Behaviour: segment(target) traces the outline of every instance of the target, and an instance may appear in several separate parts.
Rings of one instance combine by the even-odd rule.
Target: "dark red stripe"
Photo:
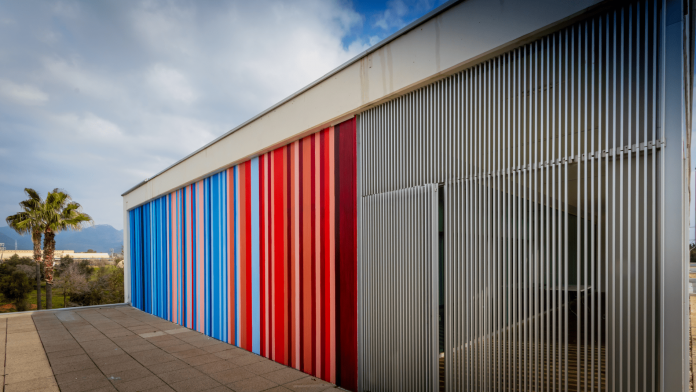
[[[351,119],[336,127],[336,256],[337,268],[336,272],[337,298],[336,326],[337,342],[337,384],[342,387],[353,391],[357,390],[357,244],[356,145],[356,128],[355,119]]]
[[[284,364],[290,365],[291,361],[290,335],[292,320],[291,316],[292,302],[291,280],[292,260],[291,254],[292,248],[292,229],[291,225],[292,201],[291,194],[292,188],[291,183],[292,179],[291,172],[291,146],[287,146],[283,148],[284,152],[284,171],[282,175],[285,185],[283,217],[284,217],[284,238],[285,242],[284,251],[284,277],[283,281],[284,287],[284,307],[283,340]]]
[[[311,184],[310,188],[311,200],[311,253],[311,291],[310,295],[311,313],[311,355],[312,365],[311,363],[312,374],[316,374],[317,363],[316,352],[316,335],[318,332],[316,329],[316,319],[317,315],[316,300],[316,277],[317,273],[315,260],[317,256],[316,243],[317,239],[316,224],[316,205],[318,202],[316,195],[315,189],[317,185],[316,170],[316,155],[315,153],[316,143],[311,139]],[[309,138],[313,139],[319,136],[315,134]]]
[[[317,359],[321,370],[322,379],[329,379],[329,369],[326,365],[327,354],[326,350],[327,346],[328,327],[326,322],[328,314],[326,306],[329,298],[326,294],[328,285],[327,274],[328,270],[326,260],[329,251],[327,242],[329,229],[326,220],[328,216],[328,203],[326,189],[327,180],[325,176],[328,168],[326,159],[327,155],[326,147],[328,138],[327,129],[319,133],[320,141],[320,148],[319,152],[320,158],[319,188],[320,194],[320,228],[319,232],[320,236],[320,263],[321,269],[320,274],[320,305],[319,309],[320,319],[320,350],[320,358]]]

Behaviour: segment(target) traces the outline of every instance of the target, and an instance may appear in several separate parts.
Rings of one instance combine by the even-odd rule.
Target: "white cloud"
[[[3,142],[0,167],[13,167],[13,171],[0,171],[0,180],[9,185],[0,188],[0,201],[19,194],[26,185],[43,189],[66,188],[98,222],[122,227],[121,192],[149,177],[337,67],[379,40],[380,32],[366,36],[358,35],[346,45],[344,40],[362,28],[365,19],[346,0],[266,0],[235,2],[192,2],[185,0],[136,0],[132,2],[89,2],[62,0],[58,3],[0,2],[0,101],[24,105],[20,111],[14,105],[0,104],[0,138]],[[390,16],[400,16],[398,5],[390,3]]]
[[[194,44],[190,38],[189,29],[196,28],[197,22],[195,18],[195,8],[179,3],[168,1],[145,0],[132,7],[129,20],[137,36],[150,46],[151,50],[158,52],[165,51],[174,51],[180,54],[190,55],[193,51]]]
[[[53,3],[52,9],[55,14],[62,17],[70,18],[74,18],[78,17],[79,13],[79,4],[75,2],[69,1],[70,2],[62,1],[57,1]]]
[[[99,75],[87,65],[82,65],[80,61],[74,59],[52,58],[43,58],[42,62],[46,72],[43,74],[47,81],[67,87],[70,90],[96,98],[112,100],[122,95],[121,87],[119,87],[113,79],[106,76]]]
[[[394,31],[403,27],[412,20],[415,14],[421,14],[431,9],[436,5],[444,2],[444,0],[390,0],[387,4],[387,9],[377,15],[374,21],[374,26],[380,28],[385,31]]]
[[[388,30],[394,27],[400,27],[404,25],[403,18],[408,12],[408,8],[405,3],[401,0],[390,0],[388,3],[388,7],[377,19],[374,24],[378,27],[384,30]]]
[[[149,69],[147,77],[149,82],[159,95],[166,99],[177,101],[189,104],[195,101],[197,97],[196,93],[190,85],[185,75],[175,69],[167,67],[161,64],[155,64]]]
[[[47,94],[34,86],[26,84],[20,84],[7,80],[0,79],[0,96],[1,96],[10,101],[24,105],[41,105],[48,101],[49,98]]]
[[[79,137],[92,139],[98,142],[105,143],[109,143],[117,140],[124,135],[119,127],[112,122],[98,116],[92,113],[87,113],[81,116],[74,114],[67,114],[56,116],[54,119],[57,124],[62,125],[66,132],[74,131],[77,132]]]

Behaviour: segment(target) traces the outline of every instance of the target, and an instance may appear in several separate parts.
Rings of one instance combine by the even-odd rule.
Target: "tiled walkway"
[[[301,372],[140,311],[129,306],[90,308],[35,313],[28,315],[0,316],[1,353],[4,362],[3,391],[66,391],[70,392],[93,391],[321,391],[338,387]]]

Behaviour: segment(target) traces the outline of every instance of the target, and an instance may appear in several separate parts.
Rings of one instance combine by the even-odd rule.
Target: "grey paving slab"
[[[278,385],[278,384],[267,379],[259,376],[252,376],[254,377],[247,378],[227,385],[228,387],[236,392],[258,392],[263,391],[269,389]]]
[[[336,387],[332,384],[312,376],[302,378],[287,383],[283,386],[295,392],[323,391]]]
[[[147,366],[149,370],[156,374],[160,374],[182,369],[190,368],[191,366],[186,363],[178,359],[173,361]]]
[[[259,375],[272,372],[286,368],[286,366],[273,361],[268,360],[244,366],[243,368],[247,370],[252,373]]]
[[[196,366],[196,369],[206,374],[210,374],[217,373],[223,371],[227,371],[234,368],[238,367],[238,366],[228,361],[221,360],[215,362],[203,364],[203,365]]]
[[[224,360],[212,354],[206,353],[201,355],[191,357],[183,358],[182,360],[192,366],[197,366],[211,363]]]
[[[287,368],[283,369],[261,375],[261,376],[279,384],[284,384],[303,378],[308,375],[295,369]]]
[[[171,385],[171,384],[189,379],[204,376],[205,374],[199,370],[194,368],[185,368],[183,369],[179,369],[171,372],[159,374],[158,376],[167,383]]]
[[[201,376],[193,378],[171,384],[168,385],[178,392],[195,392],[208,390],[213,388],[222,386],[221,384],[210,377],[206,376]]]
[[[245,369],[241,368],[233,368],[228,370],[216,373],[210,374],[210,377],[223,384],[227,384],[256,376],[255,374]]]

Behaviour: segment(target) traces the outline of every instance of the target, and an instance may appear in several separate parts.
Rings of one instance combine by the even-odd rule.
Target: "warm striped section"
[[[351,120],[337,126],[326,129],[211,176],[130,211],[132,302],[138,308],[350,389],[356,390],[357,368],[356,183],[355,121]]]

